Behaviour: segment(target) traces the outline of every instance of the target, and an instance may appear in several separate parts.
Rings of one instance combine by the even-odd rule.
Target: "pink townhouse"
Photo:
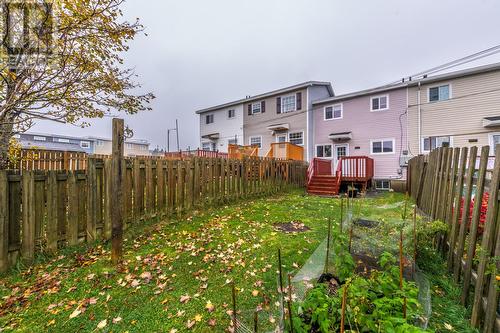
[[[329,159],[333,161],[332,166],[336,169],[339,158],[349,156],[365,156],[373,159],[374,166],[373,185],[378,189],[400,188],[406,177],[406,164],[409,154],[407,146],[407,87],[405,83],[388,86],[341,95],[313,102],[313,121],[314,157],[322,159]]]

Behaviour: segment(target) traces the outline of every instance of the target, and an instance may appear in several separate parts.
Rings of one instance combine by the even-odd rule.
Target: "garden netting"
[[[413,261],[413,224],[411,214],[405,219],[386,214],[388,210],[403,210],[405,203],[399,202],[363,209],[364,199],[349,199],[342,218],[342,232],[347,235],[351,234],[351,253],[357,264],[357,273],[363,274],[363,270],[377,269],[378,258],[384,252],[389,252],[399,258],[400,230],[403,230],[403,246],[405,269],[404,275],[407,280],[415,282],[419,290],[418,299],[421,306],[422,317],[416,325],[426,330],[432,312],[429,280]],[[327,271],[335,275],[333,264],[334,257],[337,255],[334,250],[333,237],[331,235],[329,251],[327,251],[328,238],[326,234],[325,237],[300,269],[293,271],[283,272],[284,286],[286,286],[286,276],[291,273],[292,277],[293,302],[303,301],[308,291],[314,287],[323,273]],[[284,326],[284,310],[287,305],[282,303],[282,298],[278,297],[280,304],[276,313],[276,307],[260,311],[258,321],[262,323],[273,316],[276,320],[276,328],[267,330],[267,332],[281,332]],[[254,332],[253,326],[255,309],[247,310],[240,310],[237,332]],[[338,222],[331,225],[332,234],[341,230]],[[276,290],[279,291],[279,278],[277,277]],[[411,207],[406,207],[407,212],[411,212]],[[418,223],[424,223],[420,218]],[[259,333],[266,330],[259,329]],[[325,265],[329,266],[325,271]]]

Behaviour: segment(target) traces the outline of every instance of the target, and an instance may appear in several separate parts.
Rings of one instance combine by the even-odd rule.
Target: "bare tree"
[[[132,69],[124,67],[121,55],[129,49],[127,43],[144,30],[138,19],[133,22],[124,21],[121,9],[124,0],[55,0],[51,1],[29,0],[14,1],[8,0],[0,0],[0,169],[7,168],[9,140],[15,132],[25,130],[31,127],[36,119],[43,118],[61,121],[82,126],[88,126],[87,118],[98,118],[115,111],[131,114],[150,109],[148,104],[155,97],[150,93],[140,94],[136,93],[140,85],[134,81],[136,76]]]

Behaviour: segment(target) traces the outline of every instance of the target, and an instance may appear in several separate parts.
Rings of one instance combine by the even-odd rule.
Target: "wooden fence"
[[[12,165],[12,169],[25,170],[85,170],[87,166],[87,161],[88,155],[84,152],[58,151],[34,149],[22,149],[18,157],[16,162]]]
[[[453,275],[454,280],[462,285],[461,303],[465,305],[472,301],[471,324],[475,327],[483,326],[483,332],[500,332],[500,319],[497,312],[499,291],[500,255],[499,189],[500,181],[500,145],[496,146],[494,162],[489,156],[490,146],[482,147],[478,157],[478,148],[442,148],[432,151],[429,155],[415,157],[409,161],[408,184],[411,195],[423,213],[433,219],[442,221],[448,224],[448,233],[440,237],[438,247],[447,258],[448,268]]]
[[[124,168],[124,207],[111,207],[111,159],[89,158],[86,171],[0,171],[0,271],[5,271],[20,258],[30,262],[38,251],[54,252],[63,246],[98,240],[108,240],[111,236],[111,210],[122,208],[126,226],[151,217],[185,213],[196,208],[215,206],[231,200],[278,192],[290,186],[304,187],[307,164],[298,162],[261,159],[236,160],[219,158],[195,158],[188,160],[145,159],[127,159]]]

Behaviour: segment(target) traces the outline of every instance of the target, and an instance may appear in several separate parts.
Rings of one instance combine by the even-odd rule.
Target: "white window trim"
[[[375,179],[374,181],[375,185],[375,189],[378,190],[385,191],[389,191],[391,188],[391,180],[387,179]],[[377,182],[388,182],[389,186],[388,188],[383,188],[377,187]]]
[[[305,144],[305,131],[301,130],[303,131],[293,131],[288,133],[288,142],[290,142],[291,144],[290,138],[290,134],[301,133],[302,133],[302,139],[303,143],[297,146],[304,146]]]
[[[260,147],[261,145],[260,149],[262,149],[263,145],[262,138],[262,136],[250,136],[249,139],[249,144],[250,146],[254,145],[252,143],[252,139],[257,138],[261,139],[260,140]]]
[[[500,136],[500,132],[491,132],[493,133],[489,133],[489,138],[490,152],[490,156],[494,156],[495,154],[495,147],[493,145],[493,136]]]
[[[317,144],[315,145],[314,156],[317,158],[329,159],[333,159],[334,155],[334,145],[330,143],[326,143],[322,144]],[[332,156],[330,157],[318,157],[317,154],[317,147],[319,146],[330,146],[331,148]]]
[[[452,99],[453,97],[452,91],[452,86],[451,82],[445,82],[443,83],[442,83],[430,86],[427,89],[427,102],[430,103],[434,103],[447,101]],[[448,85],[449,87],[449,98],[446,100],[430,101],[430,89],[439,87],[444,86],[445,86]]]
[[[70,139],[64,138],[57,138],[57,142],[64,143],[70,143]]]
[[[324,107],[324,121],[328,121],[337,120],[343,119],[343,103],[337,103],[339,104],[328,105]],[[335,106],[340,106],[341,112],[341,116],[337,118],[334,117],[335,109],[334,111]],[[326,108],[329,108],[327,107],[332,107],[332,118],[326,118]]]
[[[372,112],[376,112],[389,110],[390,106],[390,101],[389,94],[387,94],[383,95],[371,96],[369,101],[370,103],[370,111]],[[382,108],[377,109],[373,109],[373,99],[379,98],[383,98],[381,97],[386,97],[386,99],[387,103],[386,108],[380,109]],[[379,104],[380,106],[380,101]]]
[[[297,111],[297,99],[296,94],[291,94],[293,95],[289,95],[283,96],[281,98],[281,113],[287,113]],[[294,99],[295,108],[293,110],[285,111],[284,110],[284,100],[285,98],[289,98],[291,97],[295,98]]]
[[[251,105],[252,115],[257,114],[258,114],[262,113],[262,101],[257,102],[251,103]],[[259,106],[258,108],[258,112],[254,112],[254,105],[258,105]]]
[[[227,119],[232,120],[232,119],[236,119],[236,109],[228,109],[226,112]],[[232,110],[233,110],[234,115],[233,117],[229,117],[229,111]]]
[[[35,141],[47,141],[47,138],[44,136],[34,136],[33,139]]]
[[[370,155],[393,155],[396,153],[396,149],[395,138],[384,138],[380,139],[371,139],[370,142]],[[373,150],[373,143],[376,142],[382,142],[382,151],[383,149],[383,142],[386,141],[392,141],[393,152],[386,152],[374,153]]]
[[[280,143],[278,139],[280,138],[278,137],[283,137],[284,135],[285,139],[285,142],[289,141],[288,140],[288,136],[285,132],[285,134],[277,134],[275,139],[276,143]]]
[[[426,150],[424,149],[425,145],[424,144],[424,140],[425,138],[434,137],[450,137],[450,148],[452,148],[454,147],[453,136],[447,135],[432,135],[430,136],[425,136],[421,137],[422,152],[425,153],[429,153],[430,151],[431,150]]]

